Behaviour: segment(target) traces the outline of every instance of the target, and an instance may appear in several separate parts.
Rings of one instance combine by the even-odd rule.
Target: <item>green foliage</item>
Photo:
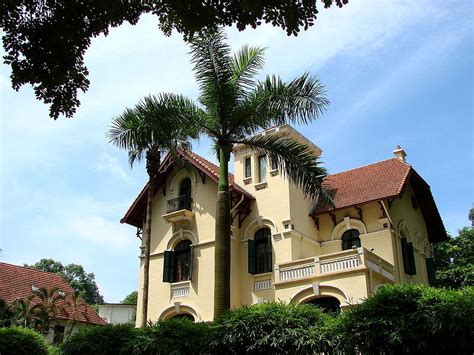
[[[140,330],[135,328],[130,324],[121,324],[119,325],[93,326],[84,327],[80,329],[61,345],[61,349],[65,355],[81,355],[85,354],[104,355],[130,354],[129,350],[128,343],[133,343]]]
[[[456,289],[467,286],[474,286],[474,228],[466,227],[459,231],[459,235],[455,237],[448,236],[448,240],[444,242],[434,244],[433,247],[436,271],[436,276],[437,282],[435,286]]]
[[[48,355],[48,346],[42,335],[28,328],[23,328],[11,327],[9,328],[0,328],[0,354],[5,355],[29,355],[33,354],[38,355]]]
[[[342,314],[342,319],[338,332],[340,336],[338,349],[350,353],[357,352],[365,354],[372,354],[429,353],[438,354],[450,352],[454,354],[472,353],[473,347],[472,341],[474,333],[474,288],[466,288],[459,291],[442,290],[421,285],[409,285],[405,284],[381,288],[375,295],[366,300],[363,304],[353,307]]]
[[[56,119],[61,113],[68,117],[73,116],[79,104],[78,91],[87,91],[90,83],[87,77],[89,73],[84,61],[84,55],[91,43],[91,39],[100,35],[107,35],[110,28],[116,27],[125,22],[135,25],[143,13],[152,13],[158,17],[161,30],[168,36],[175,29],[189,39],[199,30],[214,31],[220,26],[230,26],[235,24],[240,31],[249,26],[255,28],[265,22],[284,29],[289,34],[297,35],[301,28],[306,29],[314,24],[318,13],[316,1],[239,1],[225,0],[209,2],[197,1],[143,1],[133,0],[129,1],[113,0],[106,1],[84,0],[59,1],[55,0],[34,1],[24,0],[6,0],[1,2],[0,27],[4,33],[3,42],[5,63],[11,66],[12,72],[11,77],[12,85],[15,90],[28,83],[33,86],[37,98],[50,105],[50,116]],[[340,7],[349,0],[321,0],[326,8],[335,2]]]
[[[145,355],[160,354],[191,354],[206,353],[212,332],[211,326],[207,323],[195,323],[191,320],[176,318],[158,322],[150,327],[143,328],[139,336],[134,339],[134,341],[128,344],[130,350],[135,354]]]
[[[321,352],[328,349],[331,342],[326,332],[333,327],[332,317],[324,313],[317,307],[310,305],[297,305],[271,302],[261,304],[241,307],[227,312],[215,322],[216,330],[213,346],[217,353],[248,353],[252,354],[263,353],[308,353]]]
[[[121,302],[123,304],[137,305],[137,299],[138,295],[137,291],[133,291],[124,298]]]
[[[98,287],[96,283],[94,273],[87,273],[81,265],[73,264],[64,265],[60,262],[52,259],[46,259],[44,258],[33,265],[29,266],[36,269],[57,274],[63,276],[66,281],[77,291],[81,293],[85,301],[90,304],[100,304],[104,303],[103,296],[100,295]]]

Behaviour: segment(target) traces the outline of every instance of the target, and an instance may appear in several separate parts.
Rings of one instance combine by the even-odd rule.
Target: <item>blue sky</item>
[[[467,214],[473,203],[473,93],[473,6],[471,1],[373,1],[352,1],[343,9],[322,10],[316,25],[297,37],[287,37],[283,31],[267,26],[240,33],[233,29],[228,30],[229,40],[235,50],[245,43],[267,47],[267,62],[264,73],[277,73],[287,80],[306,71],[318,76],[326,86],[331,105],[321,120],[301,129],[302,133],[322,148],[325,166],[333,173],[392,157],[392,151],[398,143],[406,150],[408,160],[430,185],[447,230],[452,233],[468,223]],[[16,264],[33,263],[42,258],[52,258],[67,263],[80,263],[90,272],[94,272],[101,292],[107,302],[117,302],[138,286],[138,243],[132,227],[119,224],[120,219],[147,179],[142,165],[130,170],[125,153],[108,144],[104,136],[111,119],[146,95],[161,92],[174,92],[196,97],[198,88],[193,79],[187,48],[179,35],[164,37],[157,28],[157,19],[145,15],[136,26],[124,25],[111,31],[109,36],[94,39],[86,57],[91,83],[90,91],[80,96],[82,104],[74,118],[54,121],[48,117],[48,107],[35,99],[31,87],[24,87],[18,92],[12,91],[9,80],[9,68],[2,64],[0,72],[0,160],[0,225],[0,260]],[[202,139],[193,145],[197,152],[211,159],[208,139]]]

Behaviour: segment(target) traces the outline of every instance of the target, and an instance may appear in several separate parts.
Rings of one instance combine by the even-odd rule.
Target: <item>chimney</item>
[[[405,152],[398,144],[396,148],[393,152],[393,153],[396,157],[404,162],[407,160],[405,159],[407,154]]]

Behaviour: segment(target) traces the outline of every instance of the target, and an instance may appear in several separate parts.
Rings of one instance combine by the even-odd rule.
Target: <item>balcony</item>
[[[276,284],[280,284],[290,282],[306,279],[321,277],[329,275],[369,269],[379,274],[390,281],[394,281],[394,266],[383,259],[374,253],[364,248],[359,248],[323,255],[317,257],[297,260],[295,261],[282,263],[277,266],[276,274],[277,280]]]
[[[194,213],[192,210],[192,198],[186,195],[171,199],[167,201],[166,214],[161,216],[168,222],[178,222],[186,220],[190,220],[194,217]]]
[[[185,282],[180,282],[171,284],[171,298],[176,298],[185,297],[189,296],[190,292],[190,282],[188,281],[183,281]]]

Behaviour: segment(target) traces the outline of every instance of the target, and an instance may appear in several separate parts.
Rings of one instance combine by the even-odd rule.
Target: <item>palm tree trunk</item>
[[[230,211],[230,200],[228,176],[228,164],[230,156],[230,146],[221,146],[219,151],[220,163],[220,174],[218,186],[218,194],[216,208],[215,252],[215,274],[214,297],[214,320],[230,308],[230,236],[231,228],[230,224],[231,220]]]
[[[147,201],[147,205],[145,227],[143,235],[144,249],[144,271],[143,282],[142,305],[142,310],[141,327],[145,327],[147,323],[148,317],[148,303],[149,281],[150,254],[151,240],[152,209],[152,204],[154,195],[155,179],[155,174],[151,174],[149,177],[149,181]]]

